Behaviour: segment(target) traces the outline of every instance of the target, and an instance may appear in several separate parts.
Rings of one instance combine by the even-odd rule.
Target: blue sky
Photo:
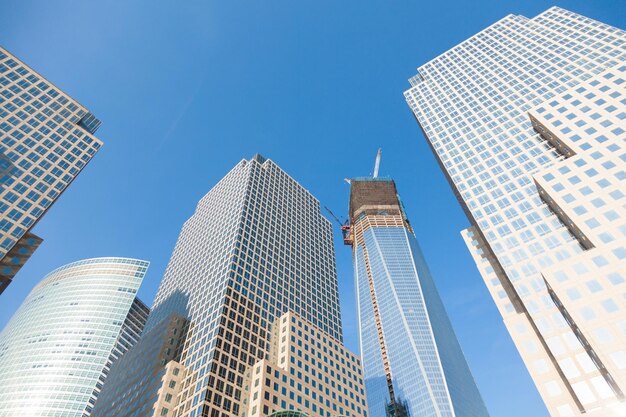
[[[409,1],[184,1],[113,1],[103,2],[0,0],[0,43],[92,111],[103,123],[97,135],[106,145],[34,230],[45,242],[1,297],[0,327],[4,326],[29,291],[47,272],[66,263],[88,257],[125,256],[151,260],[151,267],[138,295],[150,305],[181,226],[192,213],[196,202],[237,162],[258,152],[273,160],[338,214],[345,216],[349,189],[342,178],[371,174],[377,147],[383,147],[380,174],[394,176],[420,243],[487,406],[494,417],[540,417],[549,416],[458,233],[469,225],[438,167],[401,95],[419,66],[510,13],[532,17],[554,4],[622,28],[626,7],[624,0],[534,1],[487,0]],[[342,245],[336,230],[336,248],[346,345],[353,350],[358,350],[350,250]]]

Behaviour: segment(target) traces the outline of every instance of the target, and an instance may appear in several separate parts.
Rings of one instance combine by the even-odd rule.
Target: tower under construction
[[[488,413],[470,371],[407,217],[393,180],[389,178],[378,178],[376,170],[374,176],[349,180],[351,187],[349,208],[350,226],[343,241],[352,246],[358,314],[360,344],[370,416],[375,417],[486,417]]]

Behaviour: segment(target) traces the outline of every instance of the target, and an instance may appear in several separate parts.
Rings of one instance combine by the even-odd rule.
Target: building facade
[[[88,417],[96,398],[112,364],[136,342],[145,322],[149,310],[135,295],[147,270],[148,262],[123,258],[96,258],[68,264],[50,273],[32,290],[0,335],[0,416],[7,417]]]
[[[290,312],[284,314],[273,323],[270,352],[268,359],[262,359],[250,368],[246,381],[247,399],[242,417],[263,417],[277,412],[292,411],[303,413],[310,417],[352,416],[353,417],[368,416],[361,362],[356,355],[346,349],[341,342],[295,314]]]
[[[103,143],[93,136],[100,123],[89,111],[6,50],[0,47],[0,293],[7,287],[15,275],[42,241],[30,231],[34,225],[93,157]]]
[[[152,415],[202,417],[241,416],[245,411],[245,379],[250,367],[270,355],[271,324],[286,312],[292,311],[334,339],[342,342],[341,323],[331,225],[320,213],[320,203],[305,189],[270,160],[257,155],[249,160],[242,160],[200,200],[194,213],[183,226],[160,286],[142,339],[112,370],[111,375],[94,410],[94,416],[147,416]],[[159,335],[174,330],[166,330],[173,314],[187,321],[179,341],[174,341],[170,356],[157,348]],[[173,380],[169,370],[179,367],[166,365],[172,360],[181,365],[184,375],[180,381]],[[149,372],[140,386],[129,381],[141,372]],[[164,378],[174,383],[175,392],[159,388]],[[168,394],[173,395],[165,412],[161,408]]]
[[[95,388],[89,400],[84,416],[86,417],[91,413],[113,364],[123,356],[137,341],[142,333],[143,329],[148,317],[150,310],[137,296],[134,300],[121,328],[106,364],[102,371]]]
[[[179,362],[188,324],[186,319],[176,314],[172,313],[145,331],[142,335],[140,341],[121,358],[110,371],[109,380],[102,390],[92,416],[169,416],[174,415],[174,411],[187,369]]]
[[[626,66],[626,35],[624,31],[556,7],[532,19],[510,15],[419,68],[405,96],[440,165],[472,224],[462,234],[514,341],[552,416],[625,416],[626,363],[626,227],[625,168],[626,91],[624,85]]]
[[[372,417],[390,416],[395,417],[487,417],[488,413],[470,371],[398,195],[394,181],[387,178],[356,178],[351,180],[350,205],[350,231],[346,242],[352,245],[359,325],[360,342],[369,410]]]

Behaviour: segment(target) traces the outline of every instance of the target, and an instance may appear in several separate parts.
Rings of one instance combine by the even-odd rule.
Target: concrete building
[[[314,325],[288,311],[274,322],[271,339],[269,356],[252,366],[246,380],[247,403],[242,417],[260,417],[287,410],[303,413],[310,417],[317,416],[321,417],[342,416],[360,417],[368,415],[362,371],[360,359],[344,347],[342,342],[320,330]]]
[[[122,258],[96,258],[68,264],[50,273],[32,290],[0,335],[0,417],[88,417],[111,367],[137,340],[150,310],[135,296],[149,265],[144,261]]]
[[[466,361],[396,189],[394,181],[388,178],[356,178],[351,180],[350,204],[349,208],[350,228],[345,240],[352,245],[359,325],[359,332],[369,410],[371,417],[487,417],[488,413]]]
[[[626,32],[554,6],[533,19],[510,15],[419,68],[405,97],[472,225],[462,233],[511,335],[552,416],[626,416],[625,396],[626,384],[626,278],[626,155],[624,151],[626,120]]]
[[[305,189],[270,160],[257,155],[249,160],[242,160],[200,200],[194,213],[184,225],[158,291],[144,334],[138,344],[115,365],[94,410],[94,416],[169,416],[210,417],[241,416],[246,410],[245,378],[250,368],[270,354],[272,323],[290,310],[333,339],[342,342],[341,322],[331,224],[320,214],[320,203]],[[174,382],[173,390],[162,389],[162,381]],[[180,380],[173,380],[175,368],[185,373]],[[178,328],[172,324],[175,317],[186,323]],[[165,398],[169,394],[171,398],[166,407]],[[170,346],[164,350],[165,339]]]
[[[7,287],[15,275],[41,243],[41,239],[30,232],[35,224],[98,151],[102,143],[93,135],[101,123],[88,110],[0,46],[0,294]]]

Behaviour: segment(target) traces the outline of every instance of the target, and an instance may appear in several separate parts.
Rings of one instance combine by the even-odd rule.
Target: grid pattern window
[[[170,314],[177,313],[191,321],[180,357],[175,359],[187,369],[174,409],[169,409],[177,416],[241,416],[244,378],[249,366],[264,358],[269,351],[270,327],[275,318],[288,311],[293,311],[337,339],[341,340],[341,323],[331,225],[320,213],[319,202],[306,190],[271,161],[257,155],[250,160],[242,160],[200,200],[193,215],[184,225],[162,281],[146,326],[146,332]],[[123,384],[124,370],[117,376],[114,368],[111,379]],[[114,409],[117,416],[128,415],[129,411],[122,407]],[[114,381],[111,390],[118,389]],[[139,401],[147,401],[145,396]]]
[[[287,313],[274,322],[269,358],[260,361],[251,368],[246,379],[247,404],[242,417],[263,417],[280,410],[298,411],[312,417],[330,417],[337,416],[368,417],[364,383],[360,360],[357,356],[346,350],[342,343],[305,320],[292,313]]]
[[[623,270],[622,248],[623,196],[624,185],[618,174],[624,170],[624,126],[623,67],[626,60],[626,32],[556,7],[532,19],[510,15],[419,68],[404,96],[425,133],[432,149],[473,226],[462,233],[514,340],[550,412],[555,416],[602,415],[614,404],[624,401],[625,377],[612,366],[611,353],[594,340],[595,330],[587,325],[567,292],[576,293],[553,274],[580,276],[570,269],[581,259],[597,258],[597,264]],[[572,370],[593,364],[585,376]],[[576,278],[577,285],[583,285],[583,279]]]
[[[93,134],[101,123],[83,107],[4,49],[0,47],[0,259],[4,258],[15,245],[34,225],[98,151],[102,144]],[[1,272],[0,278],[8,283],[16,271]],[[80,123],[88,118],[88,124]]]
[[[115,351],[125,350],[135,342],[146,315],[145,305],[142,309],[135,296],[148,267],[148,262],[123,258],[98,258],[71,263],[54,271],[33,289],[0,335],[0,417],[56,417],[87,417],[108,369],[117,358]],[[115,346],[123,341],[124,347]],[[131,331],[132,335],[122,333]]]

